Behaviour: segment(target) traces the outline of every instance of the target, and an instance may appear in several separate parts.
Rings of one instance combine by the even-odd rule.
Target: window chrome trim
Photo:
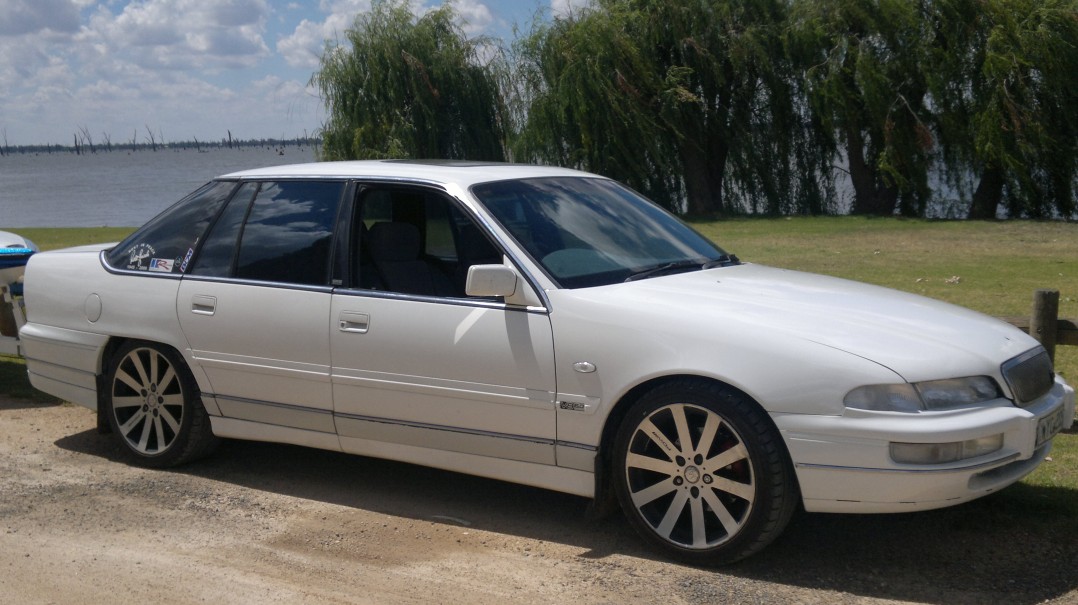
[[[548,307],[521,307],[491,300],[435,296],[410,294],[379,290],[352,288],[338,288],[333,290],[334,294],[345,296],[361,297],[418,302],[491,309],[496,310],[548,314]]]
[[[182,275],[183,280],[213,283],[220,283],[261,287],[269,287],[273,288],[315,292],[332,293],[334,288],[328,285],[320,285],[300,284],[288,282],[261,281],[255,280],[212,276]]]

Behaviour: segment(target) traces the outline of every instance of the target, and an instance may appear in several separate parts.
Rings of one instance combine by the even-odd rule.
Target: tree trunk
[[[855,195],[851,214],[885,216],[893,215],[897,205],[898,191],[896,187],[883,185],[875,168],[864,158],[864,138],[858,126],[847,126],[846,131],[846,148],[849,171]]]
[[[968,215],[968,219],[995,219],[997,210],[1002,198],[1002,193],[1005,181],[1003,171],[994,164],[987,164],[982,171],[979,182],[972,199]]]
[[[724,144],[708,142],[712,153],[706,153],[692,141],[687,140],[682,142],[680,152],[684,174],[687,200],[687,214],[693,216],[712,216],[724,212],[722,196],[722,181],[729,149]]]

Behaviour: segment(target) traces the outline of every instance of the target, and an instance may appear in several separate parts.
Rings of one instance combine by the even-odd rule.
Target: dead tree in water
[[[76,155],[81,155],[81,151],[80,146],[78,135],[79,134],[75,133],[73,135],[74,143],[74,147]]]
[[[111,148],[111,140],[110,136],[107,132],[103,132],[103,137],[106,147],[107,151],[111,153],[112,149]]]
[[[228,135],[228,145],[229,149],[232,149],[233,147],[231,131],[227,129]]]
[[[82,134],[82,139],[89,147],[91,153],[95,155],[96,151],[94,144],[92,136],[89,132],[87,127],[82,126],[78,128]]]
[[[152,151],[156,152],[157,143],[154,134],[150,128],[147,123],[146,127],[148,134],[148,139],[152,147]]]

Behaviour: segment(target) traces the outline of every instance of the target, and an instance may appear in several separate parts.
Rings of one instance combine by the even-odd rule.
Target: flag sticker
[[[173,261],[169,259],[162,259],[152,258],[149,267],[149,271],[156,272],[172,272],[173,268]]]

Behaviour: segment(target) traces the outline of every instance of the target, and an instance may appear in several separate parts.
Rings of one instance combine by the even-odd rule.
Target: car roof
[[[442,184],[456,184],[464,188],[478,183],[514,179],[561,176],[586,177],[597,177],[592,174],[565,168],[519,164],[449,160],[367,160],[354,161],[321,162],[267,167],[231,173],[217,177],[221,179],[308,178],[367,178],[420,181]]]

